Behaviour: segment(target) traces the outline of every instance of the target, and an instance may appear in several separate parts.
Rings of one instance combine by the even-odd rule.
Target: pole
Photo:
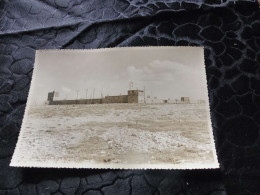
[[[144,103],[146,103],[145,90],[145,85],[144,88]]]
[[[93,94],[92,99],[92,103],[94,103],[94,96],[95,88],[93,88]]]
[[[101,100],[100,102],[102,105],[103,101],[103,87],[101,90]]]
[[[76,103],[77,105],[78,95],[78,90],[77,90]]]
[[[86,89],[86,105],[88,102],[87,101],[87,97],[88,89]]]

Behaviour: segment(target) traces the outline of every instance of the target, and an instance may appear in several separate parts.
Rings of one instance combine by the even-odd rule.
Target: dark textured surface
[[[165,1],[129,0],[106,0],[78,1],[61,0],[9,1],[1,0],[0,5],[0,194],[152,194],[260,194],[260,135],[260,11],[256,1],[208,0]],[[35,53],[36,49],[70,48],[74,49],[110,47],[141,46],[147,45],[174,45],[205,46],[205,58],[213,126],[217,152],[221,168],[220,170],[167,171],[163,170],[97,170],[81,169],[77,170],[59,169],[41,169],[13,168],[9,167],[10,159],[15,147],[23,115],[31,78]]]

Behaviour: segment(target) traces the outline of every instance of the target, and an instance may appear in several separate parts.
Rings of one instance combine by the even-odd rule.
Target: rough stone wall
[[[138,103],[138,91],[136,90],[129,90],[128,93],[128,103]]]
[[[130,95],[132,96],[128,96],[128,103],[138,103],[138,96]]]
[[[62,105],[77,104],[100,104],[104,101],[101,101],[104,99],[82,99],[78,100],[61,100],[49,101],[49,105]]]
[[[92,104],[111,103],[136,103],[140,102],[138,96],[138,92],[136,92],[130,91],[132,92],[128,92],[128,95],[110,96],[105,96],[105,98],[93,99],[89,99],[71,100],[54,100],[53,102],[54,93],[52,92],[48,93],[48,97],[49,105],[57,105],[76,104]],[[143,102],[142,100],[141,102]]]
[[[105,103],[128,103],[128,95],[122,95],[118,96],[106,96],[104,102]]]
[[[60,105],[77,104],[94,104],[111,103],[128,103],[128,95],[121,95],[119,96],[105,96],[107,97],[100,99],[102,98],[96,99],[89,99],[71,100],[59,100],[49,101],[49,105]]]
[[[76,100],[56,100],[54,101],[49,101],[49,105],[61,105],[72,104],[76,104]]]

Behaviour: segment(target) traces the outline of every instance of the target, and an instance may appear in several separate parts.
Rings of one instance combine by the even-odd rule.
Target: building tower
[[[128,90],[128,103],[144,103],[144,91],[142,90]]]
[[[47,97],[48,104],[51,104],[52,103],[54,99],[55,91],[51,92],[48,93],[48,99]]]

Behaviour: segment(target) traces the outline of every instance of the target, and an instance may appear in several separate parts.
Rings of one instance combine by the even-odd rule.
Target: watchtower
[[[52,102],[54,99],[55,91],[51,92],[50,93],[49,91],[47,100],[50,102]]]
[[[142,90],[128,90],[128,103],[144,103],[144,91]]]

